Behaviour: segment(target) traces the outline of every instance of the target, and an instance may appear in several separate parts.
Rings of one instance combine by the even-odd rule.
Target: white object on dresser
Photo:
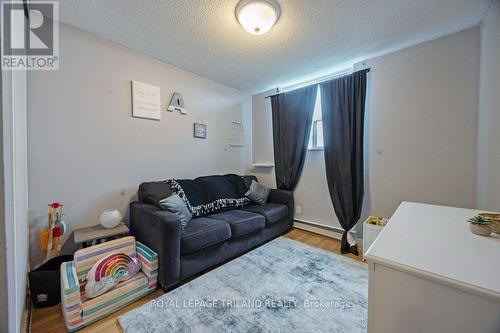
[[[369,248],[384,227],[382,226],[367,223],[368,220],[363,223],[363,260],[367,260],[365,256]]]
[[[478,236],[471,233],[466,220],[480,212],[473,210],[403,202],[367,252],[366,256],[369,266],[368,333],[419,332],[500,332],[500,238]]]
[[[122,219],[122,215],[118,209],[106,209],[101,213],[100,218],[100,222],[103,227],[106,228],[110,229],[111,228],[115,228],[120,223]]]

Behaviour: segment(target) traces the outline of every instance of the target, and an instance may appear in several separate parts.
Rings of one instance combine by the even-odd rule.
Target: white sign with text
[[[131,81],[132,85],[132,116],[142,118],[158,120],[161,120],[160,89],[160,88],[152,85],[137,81]]]

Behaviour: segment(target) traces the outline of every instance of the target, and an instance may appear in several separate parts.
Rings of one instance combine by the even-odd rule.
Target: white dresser
[[[403,202],[367,252],[366,256],[369,266],[369,288],[368,333],[448,333],[500,333],[500,238],[476,236],[470,232],[466,220],[480,211],[415,203]]]

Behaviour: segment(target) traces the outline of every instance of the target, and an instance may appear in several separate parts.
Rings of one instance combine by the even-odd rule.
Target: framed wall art
[[[132,93],[132,115],[133,117],[157,120],[161,120],[160,90],[160,88],[156,86],[137,81],[131,81]]]
[[[194,123],[194,136],[195,138],[206,139],[207,133],[207,125],[203,123]]]

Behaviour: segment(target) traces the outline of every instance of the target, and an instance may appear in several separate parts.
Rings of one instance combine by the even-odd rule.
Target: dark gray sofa
[[[294,201],[292,192],[272,189],[266,206],[251,204],[235,209],[227,209],[210,215],[193,218],[185,230],[181,230],[180,222],[177,216],[160,208],[157,202],[171,194],[170,186],[165,182],[150,182],[141,184],[138,193],[139,201],[130,203],[130,230],[137,240],[143,243],[159,254],[159,273],[158,280],[162,288],[166,290],[176,286],[182,281],[242,254],[290,230],[293,223]],[[255,176],[244,176],[246,188]],[[218,187],[218,195],[221,195]]]

